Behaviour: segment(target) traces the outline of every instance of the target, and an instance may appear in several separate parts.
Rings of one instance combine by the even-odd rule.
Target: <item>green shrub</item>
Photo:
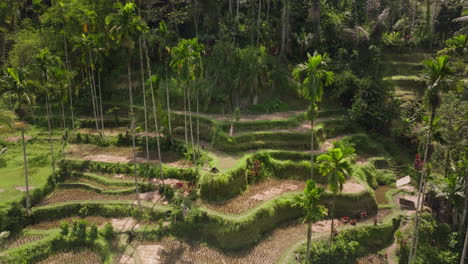
[[[60,231],[61,229],[60,234],[63,236],[67,236],[69,233],[69,224],[66,222],[61,222],[60,227]]]
[[[113,227],[111,223],[106,223],[106,224],[101,232],[102,237],[106,240],[109,241],[111,241],[114,237],[115,235]]]
[[[392,171],[388,170],[377,170],[376,179],[378,184],[381,185],[387,185],[391,186],[395,184],[396,180],[396,178]]]
[[[96,224],[92,224],[89,231],[88,236],[89,241],[94,242],[98,237],[98,229]]]
[[[401,220],[399,217],[394,219],[389,223],[377,226],[369,226],[354,228],[343,231],[333,238],[333,242],[330,247],[329,241],[325,240],[313,244],[311,248],[311,256],[310,263],[326,264],[331,263],[343,264],[354,263],[357,258],[374,253],[386,247],[392,243],[395,231],[398,229]],[[305,251],[305,247],[299,250],[301,259],[304,259]]]

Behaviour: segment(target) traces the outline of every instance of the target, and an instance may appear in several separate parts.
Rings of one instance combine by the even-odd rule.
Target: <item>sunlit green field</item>
[[[13,137],[21,137],[21,132],[11,132],[5,133],[3,132],[0,137],[0,149],[8,148],[4,154],[0,156],[0,203],[20,200],[24,194],[25,181],[23,152],[22,147],[21,140],[14,142],[4,141]],[[52,172],[50,148],[45,131],[33,129],[35,130],[26,131],[25,135],[32,137],[27,142],[26,148],[28,163],[28,170],[30,190],[36,188],[43,186]],[[56,152],[56,156],[58,156],[61,148],[59,141],[55,140],[53,145]],[[58,139],[56,134],[55,139]]]

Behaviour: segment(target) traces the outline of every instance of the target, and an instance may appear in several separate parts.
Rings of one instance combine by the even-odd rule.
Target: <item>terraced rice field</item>
[[[303,190],[305,187],[305,182],[296,180],[285,180],[267,179],[251,186],[243,193],[224,203],[220,204],[205,203],[199,201],[198,203],[210,209],[229,214],[239,214],[249,210],[264,202],[279,196],[284,193]]]
[[[136,194],[118,195],[111,195],[101,194],[91,191],[80,189],[57,189],[54,191],[38,204],[41,205],[45,205],[49,204],[60,203],[70,201],[95,200],[136,200]]]
[[[100,256],[95,252],[88,249],[85,250],[69,252],[64,252],[53,255],[46,259],[38,263],[39,264],[94,264],[98,264],[102,263]]]
[[[45,236],[41,235],[20,235],[9,239],[3,244],[4,245],[0,244],[0,250],[13,248],[29,243],[45,238]]]

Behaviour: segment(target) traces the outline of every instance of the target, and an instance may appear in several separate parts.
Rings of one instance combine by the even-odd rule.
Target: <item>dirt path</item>
[[[285,112],[279,112],[267,114],[254,115],[250,114],[242,114],[240,120],[241,121],[250,121],[267,120],[271,120],[286,119],[304,112],[305,111],[289,111]],[[215,119],[221,121],[230,121],[232,120],[231,115],[214,114],[200,113],[199,115],[201,116],[210,118]],[[172,111],[175,113],[183,115],[185,111]],[[191,113],[193,115],[197,115],[196,111]],[[189,113],[188,111],[187,114]]]

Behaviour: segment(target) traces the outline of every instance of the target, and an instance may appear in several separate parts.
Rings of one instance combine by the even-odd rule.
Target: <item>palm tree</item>
[[[320,164],[319,170],[322,175],[328,178],[328,185],[334,196],[343,190],[343,187],[346,180],[352,174],[352,169],[350,164],[350,160],[355,155],[351,152],[345,151],[341,148],[331,148],[328,152],[321,155],[316,159]],[[333,213],[335,204],[332,201],[331,219],[332,217],[331,230],[331,238],[333,234],[334,218]]]
[[[431,144],[434,121],[437,109],[440,105],[441,100],[440,96],[442,91],[447,88],[445,80],[448,76],[452,74],[452,69],[448,66],[449,56],[443,55],[431,60],[424,61],[425,71],[428,80],[428,87],[425,93],[424,97],[426,105],[430,110],[429,126],[426,138],[426,141],[423,159],[423,164],[427,164],[429,149]],[[426,179],[428,171],[426,166],[424,166],[421,173],[418,191],[418,198],[416,208],[416,212],[414,230],[409,258],[409,264],[415,259],[417,251],[418,237],[418,230],[420,219],[419,209],[424,199],[424,194],[426,186]]]
[[[296,197],[293,205],[302,208],[305,212],[304,222],[307,222],[307,241],[306,262],[308,262],[310,255],[310,250],[312,234],[312,223],[319,220],[326,214],[327,210],[326,208],[318,204],[324,189],[320,188],[316,185],[315,181],[308,179],[306,185],[306,187],[303,192],[303,195]]]
[[[164,63],[165,77],[166,86],[165,84],[166,96],[166,102],[168,119],[169,135],[172,143],[172,131],[171,120],[170,99],[168,83],[168,79],[167,72],[168,74],[167,63],[163,61],[162,56],[164,52],[164,50],[168,50],[167,43],[169,36],[169,31],[164,21],[160,21],[158,30],[159,50],[159,58],[161,63]]]
[[[50,152],[51,150],[52,168],[54,175],[55,173],[55,163],[54,150],[52,142],[52,120],[51,122],[52,117],[51,102],[50,96],[52,95],[51,86],[49,82],[49,77],[53,66],[59,63],[58,57],[57,57],[50,52],[48,48],[43,48],[35,57],[35,61],[38,67],[40,74],[40,82],[43,90],[44,90],[46,98],[46,105],[47,117],[49,136]]]
[[[82,57],[81,59],[84,67],[84,79],[86,79],[90,87],[90,92],[92,101],[93,113],[95,120],[96,130],[99,131],[98,113],[98,109],[95,90],[95,87],[93,87],[94,69],[93,63],[91,58],[91,52],[94,46],[93,39],[90,35],[83,34],[79,37],[75,37],[75,42],[74,49],[80,49]]]
[[[15,118],[15,116],[13,112],[6,110],[0,109],[0,124],[5,126],[11,129],[12,127],[13,129],[13,122]]]
[[[330,86],[334,80],[334,73],[326,70],[327,66],[326,61],[328,57],[327,54],[322,55],[318,54],[314,54],[314,57],[307,53],[308,59],[305,63],[298,64],[293,70],[293,76],[297,81],[301,82],[300,91],[301,95],[307,100],[309,101],[310,105],[308,113],[308,116],[311,122],[311,179],[313,179],[313,166],[314,160],[313,156],[314,136],[313,132],[314,130],[314,119],[318,111],[319,105],[322,99],[324,92],[324,87]]]
[[[109,33],[111,37],[116,43],[122,46],[127,50],[128,56],[127,64],[128,84],[130,103],[131,132],[132,136],[132,142],[133,158],[135,182],[136,191],[138,204],[141,211],[141,204],[139,195],[138,178],[136,159],[135,126],[135,120],[133,108],[132,82],[131,79],[131,52],[134,47],[134,40],[143,32],[147,31],[148,27],[137,13],[136,6],[134,3],[127,3],[124,5],[118,1],[115,6],[118,12],[110,14],[106,18],[106,23],[109,27]]]
[[[24,100],[29,107],[30,112],[35,124],[35,116],[32,107],[34,97],[31,90],[34,88],[34,83],[26,78],[26,76],[28,73],[25,68],[7,68],[7,72],[3,79],[0,80],[0,86],[4,92],[7,92],[16,95],[18,105],[18,109],[21,114],[22,106]]]
[[[191,109],[191,97],[190,92],[193,82],[200,78],[203,74],[203,70],[202,63],[201,54],[204,47],[203,45],[198,43],[197,37],[192,39],[184,39],[180,41],[176,47],[172,48],[171,52],[172,56],[171,67],[180,74],[181,78],[185,81],[186,91],[186,99],[188,107],[190,132],[192,150],[194,163],[197,164],[193,134],[192,116]],[[199,118],[199,113],[197,113],[197,118]]]

